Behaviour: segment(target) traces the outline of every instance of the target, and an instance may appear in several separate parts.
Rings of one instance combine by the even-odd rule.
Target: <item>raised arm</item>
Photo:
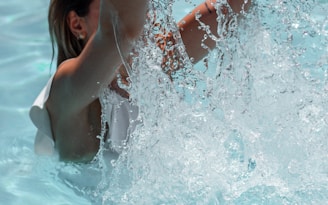
[[[218,38],[217,27],[218,29],[217,14],[215,8],[215,0],[207,0],[201,4],[197,7],[189,14],[181,20],[178,24],[182,38],[186,48],[188,55],[193,58],[195,63],[202,59],[209,51],[201,46],[201,41],[202,41],[206,32],[198,28],[200,25],[198,21],[196,21],[195,16],[198,14],[202,15],[199,20],[210,27],[210,32]],[[239,14],[242,10],[247,11],[251,3],[251,0],[248,0],[245,5],[245,0],[227,0],[234,13]],[[215,46],[215,42],[211,38],[207,38],[204,43],[209,49],[213,49]],[[228,17],[228,10],[225,6],[221,8],[222,13]]]
[[[69,22],[73,32],[84,31],[89,31],[88,39],[84,48],[79,56],[64,62],[58,68],[53,81],[49,98],[46,105],[51,119],[52,129],[56,147],[62,160],[75,161],[88,161],[97,153],[99,146],[99,141],[95,136],[99,134],[100,126],[100,105],[98,100],[98,96],[101,86],[107,86],[114,78],[116,69],[122,62],[116,46],[116,42],[112,22],[116,23],[117,33],[120,37],[120,44],[123,53],[129,51],[131,42],[141,33],[144,23],[148,6],[148,0],[92,0],[97,4],[97,8],[92,10],[94,16],[98,17],[95,22],[98,24],[92,33],[92,25],[84,23],[93,19],[80,17],[72,13]],[[84,30],[80,29],[85,26]]]
[[[129,51],[129,43],[135,39],[140,33],[144,24],[147,5],[147,0],[136,0],[132,1],[128,0],[102,0],[100,3],[99,25],[97,31],[90,38],[82,52],[78,57],[64,63],[59,67],[54,79],[52,87],[52,97],[61,101],[65,98],[65,109],[73,111],[79,110],[91,103],[98,94],[99,89],[103,85],[108,85],[114,77],[116,68],[121,64],[121,58],[117,50],[113,29],[112,20],[117,14],[118,24],[118,35],[120,35],[121,42],[120,42],[123,52]]]

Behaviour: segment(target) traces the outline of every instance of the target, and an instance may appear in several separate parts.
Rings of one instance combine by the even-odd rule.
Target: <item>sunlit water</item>
[[[183,65],[182,69],[173,76],[173,82],[160,69],[162,52],[147,37],[138,43],[139,57],[133,60],[131,80],[133,84],[128,89],[131,94],[131,101],[139,106],[141,123],[134,132],[118,160],[109,160],[105,152],[100,154],[94,163],[83,165],[64,164],[53,158],[35,156],[32,149],[34,129],[27,119],[28,107],[48,76],[48,63],[51,57],[46,30],[45,15],[39,16],[30,10],[17,8],[20,14],[0,19],[1,25],[13,25],[0,34],[2,41],[12,40],[1,51],[1,92],[4,97],[1,103],[1,146],[0,171],[1,175],[0,198],[6,204],[37,204],[41,201],[47,204],[263,204],[328,204],[328,19],[326,12],[328,5],[323,1],[316,0],[278,1],[257,0],[244,19],[235,19],[239,26],[231,25],[224,38],[217,39],[217,48],[205,60],[193,67],[185,54],[172,18],[179,19],[199,2],[184,1],[174,2],[166,0],[153,3],[157,10],[156,17],[167,31],[172,31],[178,44],[174,46]],[[46,13],[47,3],[35,1],[35,7]],[[155,30],[148,25],[145,30],[150,37]],[[22,27],[19,22],[27,16],[29,20]],[[7,11],[7,4],[1,3],[1,11]],[[34,25],[35,31],[27,30],[28,24]],[[9,96],[18,93],[14,103]],[[16,1],[10,8],[14,8]]]

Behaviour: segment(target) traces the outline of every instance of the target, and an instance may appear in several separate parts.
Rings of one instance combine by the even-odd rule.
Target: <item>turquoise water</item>
[[[190,68],[186,59],[185,69],[176,74],[174,85],[157,68],[156,60],[157,53],[150,46],[140,49],[141,57],[134,62],[132,77],[132,100],[138,104],[143,125],[137,128],[125,150],[118,160],[109,162],[104,155],[95,163],[83,166],[60,163],[54,158],[34,156],[33,145],[35,129],[28,118],[29,107],[50,76],[49,67],[51,52],[47,31],[46,17],[48,1],[27,2],[14,0],[0,4],[0,57],[0,117],[0,174],[0,204],[184,204],[328,204],[328,83],[328,18],[326,12],[328,6],[325,1],[272,1],[260,0],[256,1],[249,15],[239,21],[241,26],[228,34],[229,38],[219,39],[217,47],[208,58],[208,66],[201,62],[194,68]],[[200,1],[178,1],[173,4],[173,17],[178,20]],[[170,7],[161,7],[169,1],[159,1],[158,10],[170,15]],[[169,23],[172,19],[164,19]],[[166,28],[174,30],[170,25]]]

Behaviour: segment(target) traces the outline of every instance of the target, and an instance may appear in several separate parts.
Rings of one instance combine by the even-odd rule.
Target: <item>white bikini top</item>
[[[108,124],[109,126],[109,131],[107,137],[107,142],[110,146],[111,149],[119,153],[121,150],[123,144],[134,129],[137,123],[136,119],[138,115],[138,107],[132,104],[126,99],[122,97],[115,92],[111,90],[106,88],[104,91],[105,95],[103,100],[100,100],[101,102],[103,112],[103,116]],[[53,155],[55,152],[55,144],[53,139],[51,125],[50,121],[49,114],[45,106],[45,102],[46,102],[49,96],[50,91],[53,78],[54,74],[49,80],[46,85],[40,93],[33,104],[30,110],[30,118],[34,124],[37,128],[37,132],[35,138],[34,149],[37,154],[44,155]]]

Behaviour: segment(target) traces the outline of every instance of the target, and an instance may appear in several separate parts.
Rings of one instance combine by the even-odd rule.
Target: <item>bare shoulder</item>
[[[72,104],[71,106],[71,99],[74,98],[74,94],[76,94],[76,93],[71,85],[71,76],[74,75],[74,70],[76,69],[77,65],[77,61],[76,57],[71,59],[67,60],[62,63],[59,65],[55,74],[54,77],[51,87],[49,97],[47,101],[47,107],[51,113],[51,111],[52,111],[56,113],[60,112],[64,109],[66,112],[64,113],[69,113],[69,112],[73,106]]]
[[[76,58],[72,58],[68,59],[61,63],[58,67],[55,75],[55,79],[53,80],[59,79],[65,76],[66,75],[68,75],[73,72],[73,71],[77,65],[78,62],[77,57]]]

